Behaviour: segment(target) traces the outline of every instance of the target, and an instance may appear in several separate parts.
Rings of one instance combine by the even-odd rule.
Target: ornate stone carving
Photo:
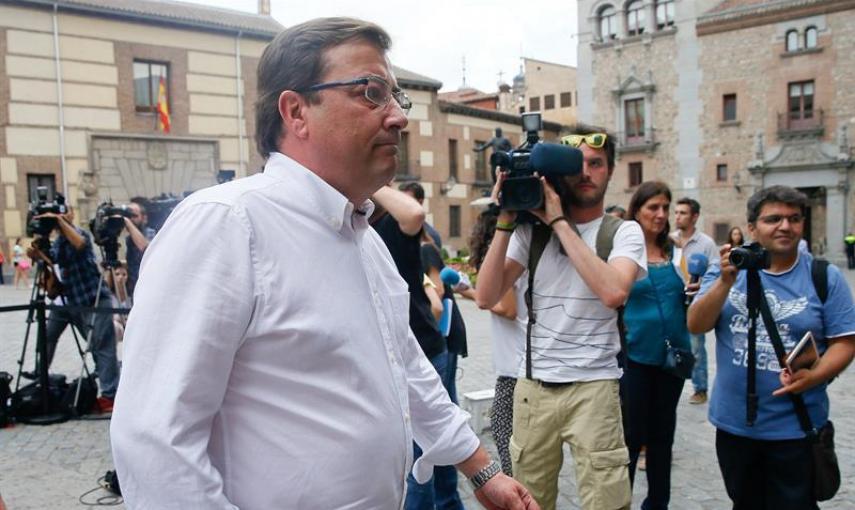
[[[147,145],[147,158],[149,167],[154,170],[162,170],[166,169],[168,162],[168,156],[166,144],[164,142],[154,141],[150,141]]]

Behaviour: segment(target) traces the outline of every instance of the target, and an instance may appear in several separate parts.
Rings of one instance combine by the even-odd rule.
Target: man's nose
[[[387,107],[387,114],[384,120],[384,127],[388,130],[395,128],[402,131],[408,124],[408,119],[406,114],[402,108],[396,100],[392,99]]]

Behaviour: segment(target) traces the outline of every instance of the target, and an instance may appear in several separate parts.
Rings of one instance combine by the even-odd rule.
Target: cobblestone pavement
[[[10,510],[80,509],[85,507],[77,500],[84,492],[97,487],[97,479],[112,467],[108,434],[109,422],[105,420],[74,420],[62,424],[47,426],[18,425],[0,431],[0,490]],[[672,508],[676,510],[725,509],[729,507],[714,453],[714,429],[706,420],[707,405],[688,405],[692,385],[687,381],[679,407],[672,476]],[[851,369],[831,385],[832,417],[838,430],[837,451],[844,477],[841,490],[834,500],[821,505],[824,510],[855,508],[855,428],[855,394],[850,389],[855,382],[855,370]],[[471,356],[460,361],[458,377],[459,393],[493,387],[494,382],[489,337],[489,318],[469,301],[462,301],[461,306],[468,330]],[[0,370],[16,372],[25,330],[25,313],[0,314]],[[75,378],[80,370],[80,360],[70,334],[66,332],[59,344],[52,371]],[[565,450],[565,464],[560,477],[559,509],[580,509],[575,489],[572,461],[569,450]],[[7,285],[0,287],[0,306],[26,303],[30,291],[14,289]],[[633,509],[639,508],[646,490],[646,481],[640,472],[634,492]],[[461,493],[468,508],[479,508],[467,483],[461,479]],[[707,345],[710,355],[710,382],[714,376],[715,366],[712,335],[707,335]],[[90,502],[109,494],[99,489],[85,498]],[[488,430],[481,436],[488,448],[494,451],[494,446]],[[25,367],[30,368],[34,347],[34,335],[32,337]],[[855,285],[855,272],[849,271],[847,277],[851,285]]]

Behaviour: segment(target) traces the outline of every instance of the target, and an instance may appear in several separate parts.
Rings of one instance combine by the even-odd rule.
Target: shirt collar
[[[368,220],[374,209],[373,201],[367,200],[357,207],[342,194],[312,171],[286,155],[276,152],[271,152],[264,169],[264,174],[278,180],[287,180],[294,183],[307,193],[307,197],[313,202],[319,215],[329,227],[340,233],[346,226],[349,230],[360,232],[368,228]]]

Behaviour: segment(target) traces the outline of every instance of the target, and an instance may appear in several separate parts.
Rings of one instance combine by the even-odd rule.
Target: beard
[[[593,194],[584,195],[574,187],[578,182],[571,184],[567,183],[562,183],[560,196],[561,195],[562,206],[567,212],[571,207],[582,208],[589,208],[598,205],[604,198],[606,191],[606,186],[604,185],[596,190]]]

